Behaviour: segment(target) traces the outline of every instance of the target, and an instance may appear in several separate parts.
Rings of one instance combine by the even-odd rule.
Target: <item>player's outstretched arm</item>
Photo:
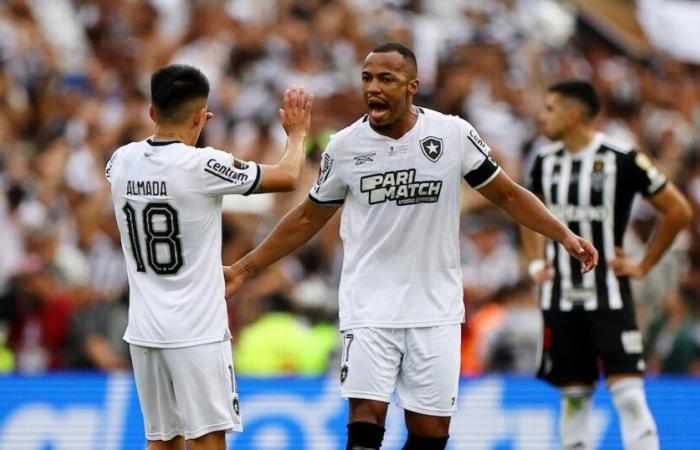
[[[555,241],[559,242],[569,253],[583,263],[582,272],[585,273],[591,270],[597,265],[598,253],[592,244],[576,235],[557,219],[536,196],[510,179],[502,170],[492,181],[479,189],[480,193],[507,212],[516,222]]]
[[[662,217],[661,223],[656,232],[642,260],[637,262],[626,257],[621,249],[616,249],[617,257],[608,264],[614,269],[616,276],[628,276],[636,278],[645,276],[658,261],[673,242],[678,233],[689,224],[692,219],[692,208],[683,194],[670,182],[657,193],[648,199]]]
[[[279,111],[280,121],[288,137],[284,153],[276,165],[261,165],[261,181],[256,193],[290,191],[295,189],[301,174],[305,158],[304,145],[305,138],[309,132],[310,126],[311,111],[313,106],[313,95],[305,97],[303,88],[294,87],[286,90],[283,97],[282,106]]]
[[[322,206],[307,199],[307,200],[286,214],[283,218],[262,243],[241,259],[232,265],[224,268],[224,275],[226,283],[226,299],[234,294],[247,279],[253,277],[272,264],[295,250],[306,242],[324,226],[336,212],[338,208],[330,206]]]

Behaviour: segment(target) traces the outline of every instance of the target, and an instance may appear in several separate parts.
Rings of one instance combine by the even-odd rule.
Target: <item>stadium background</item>
[[[210,0],[3,0],[0,7],[0,373],[0,449],[141,449],[141,421],[121,333],[125,327],[127,300],[126,276],[103,168],[112,151],[124,142],[146,138],[153,130],[147,115],[149,75],[156,68],[174,61],[200,66],[212,83],[209,107],[215,114],[200,143],[232,151],[240,158],[273,163],[285,144],[276,116],[281,91],[290,84],[302,85],[317,96],[303,185],[296,193],[227,198],[225,206],[223,259],[230,264],[251,249],[291,206],[302,200],[317,171],[319,154],[330,134],[359,117],[365,108],[359,95],[359,68],[365,54],[380,42],[397,41],[411,45],[418,57],[421,82],[419,105],[462,116],[474,124],[511,176],[522,180],[535,148],[544,143],[534,122],[545,87],[557,79],[577,77],[593,80],[605,101],[599,128],[653,156],[661,169],[683,189],[697,210],[700,205],[700,61],[700,2],[673,0],[587,0],[560,2],[545,0],[344,0]],[[336,289],[341,258],[336,220],[301,250],[247,285],[229,306],[246,432],[230,441],[238,449],[341,449],[346,405],[337,395]],[[469,319],[463,330],[461,407],[453,423],[451,449],[556,449],[557,392],[533,380],[540,323],[534,291],[524,273],[516,228],[474,192],[464,189],[461,239],[465,302]],[[697,218],[653,272],[634,286],[639,320],[647,346],[649,401],[658,421],[663,448],[698,448],[696,408],[700,395],[700,323],[700,230]],[[642,254],[656,217],[642,201],[634,209],[625,247],[633,256]],[[619,448],[616,419],[605,392],[596,397],[596,435],[601,449]],[[386,448],[400,448],[401,416],[392,412]]]

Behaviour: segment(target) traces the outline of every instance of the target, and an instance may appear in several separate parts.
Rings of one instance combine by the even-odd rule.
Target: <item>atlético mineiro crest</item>
[[[437,162],[443,154],[443,140],[440,138],[430,136],[421,140],[420,143],[423,154],[432,162]]]

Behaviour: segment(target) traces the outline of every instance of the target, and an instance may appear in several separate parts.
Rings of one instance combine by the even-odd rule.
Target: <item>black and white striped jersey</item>
[[[575,233],[594,244],[599,253],[599,263],[595,270],[581,275],[579,262],[568,254],[560,244],[548,242],[545,255],[555,274],[553,280],[542,285],[541,304],[542,309],[574,310],[619,309],[631,299],[629,280],[625,277],[617,278],[607,262],[615,258],[615,247],[622,247],[623,236],[629,217],[634,196],[639,193],[647,197],[661,191],[667,180],[646,156],[609,138],[598,132],[589,146],[578,153],[570,153],[561,142],[541,149],[530,173],[529,188],[542,199],[551,211]]]

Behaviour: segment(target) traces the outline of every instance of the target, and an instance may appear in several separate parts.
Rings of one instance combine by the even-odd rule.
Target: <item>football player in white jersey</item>
[[[111,184],[112,196],[127,265],[130,294],[128,325],[124,337],[130,345],[134,373],[150,450],[183,450],[186,442],[189,449],[222,450],[226,448],[225,431],[242,431],[232,357],[224,293],[225,286],[221,268],[221,211],[223,195],[295,190],[304,160],[303,143],[309,128],[313,97],[306,98],[302,89],[294,88],[285,92],[279,115],[288,137],[286,150],[276,165],[263,165],[239,160],[229,153],[209,147],[199,149],[195,145],[205,124],[214,115],[207,111],[208,80],[197,68],[183,65],[170,65],[159,70],[152,75],[150,115],[156,125],[155,134],[146,140],[130,143],[116,150],[107,165],[106,176]]]
[[[444,449],[447,443],[450,418],[457,403],[460,349],[460,324],[464,319],[458,239],[461,182],[462,178],[519,222],[559,242],[589,270],[595,266],[598,254],[591,244],[576,236],[552,215],[536,197],[512,181],[490,157],[490,150],[469,122],[412,105],[419,86],[415,55],[401,44],[381,44],[367,56],[362,71],[362,89],[369,113],[332,137],[322,157],[319,176],[306,201],[287,214],[261,245],[225,271],[228,295],[236,291],[244,281],[308,241],[344,204],[340,232],[345,250],[339,293],[340,327],[343,334],[343,351],[340,372],[341,394],[349,399],[348,450],[380,449],[388,404],[395,391],[398,405],[404,409],[408,436],[404,449],[417,450]]]

